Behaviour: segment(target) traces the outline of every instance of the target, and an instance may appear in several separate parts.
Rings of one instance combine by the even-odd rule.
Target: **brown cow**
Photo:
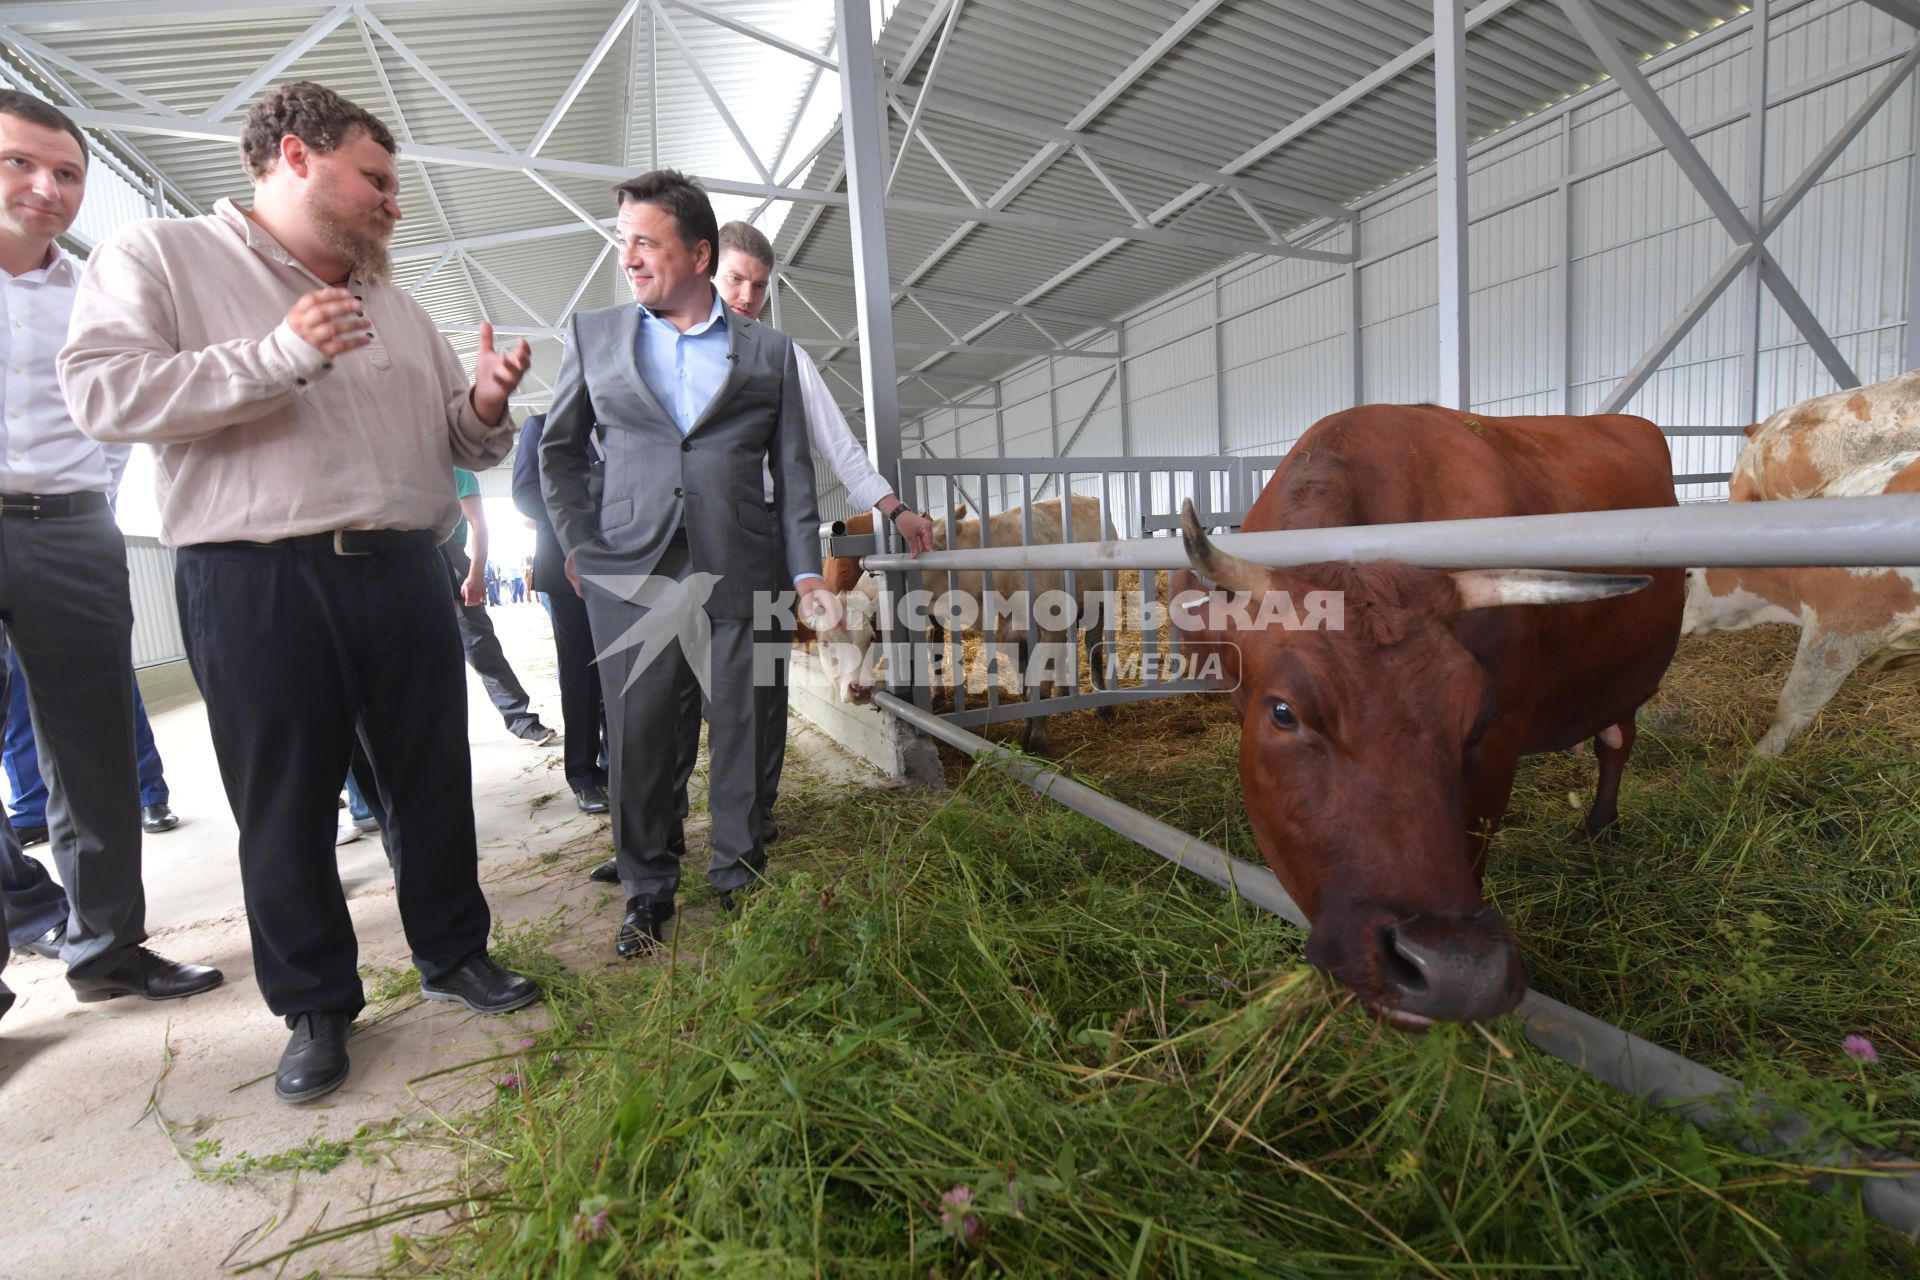
[[[1449,573],[1390,562],[1263,568],[1220,552],[1188,510],[1188,556],[1195,569],[1227,591],[1343,592],[1344,629],[1214,631],[1242,721],[1240,775],[1252,827],[1265,859],[1314,925],[1306,953],[1390,1021],[1404,1027],[1495,1016],[1513,1007],[1524,989],[1525,972],[1505,926],[1480,895],[1487,840],[1504,815],[1519,756],[1595,741],[1600,787],[1585,827],[1596,836],[1616,818],[1619,780],[1635,739],[1634,713],[1656,691],[1676,647],[1682,604],[1681,569],[1642,576],[1479,571]],[[1297,442],[1242,523],[1246,532],[1676,505],[1664,435],[1650,422],[1629,416],[1490,418],[1429,406],[1368,406],[1326,417]]]

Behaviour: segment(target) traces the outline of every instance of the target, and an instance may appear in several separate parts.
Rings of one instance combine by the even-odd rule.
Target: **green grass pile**
[[[956,765],[953,792],[803,794],[783,809],[776,883],[731,925],[686,927],[672,961],[568,974],[530,945],[511,957],[537,971],[553,994],[555,1029],[495,1071],[498,1102],[468,1128],[475,1158],[466,1217],[456,1229],[396,1240],[392,1272],[453,1276],[1807,1276],[1920,1276],[1920,1251],[1864,1215],[1852,1179],[1833,1191],[1808,1186],[1801,1152],[1758,1157],[1740,1148],[1743,1125],[1706,1135],[1536,1053],[1511,1021],[1410,1037],[1383,1031],[1303,962],[1294,931],[1000,778]],[[1913,800],[1920,773],[1907,751],[1815,740],[1780,768],[1743,772],[1734,744],[1672,728],[1644,737],[1619,843],[1595,847],[1571,838],[1592,781],[1590,757],[1529,762],[1488,882],[1544,990],[1726,1070],[1859,1144],[1920,1152]],[[1246,854],[1250,843],[1233,784],[1235,729],[1215,703],[1124,712],[1118,732],[1085,725],[1073,767],[1130,801]],[[1858,1032],[1875,1040],[1878,1064],[1848,1060],[1839,1039]]]

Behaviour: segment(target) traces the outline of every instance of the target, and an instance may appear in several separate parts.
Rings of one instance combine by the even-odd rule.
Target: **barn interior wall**
[[[1321,229],[1309,246],[1347,252],[1357,226],[1360,260],[1354,267],[1267,257],[1240,261],[1125,318],[1121,360],[1037,359],[1000,380],[1000,431],[988,393],[973,397],[982,408],[944,408],[907,428],[908,457],[1018,457],[1281,453],[1320,417],[1356,403],[1420,402],[1438,396],[1434,185],[1430,172],[1413,175],[1356,205],[1356,219]],[[1491,414],[1595,411],[1733,250],[1733,242],[1621,92],[1605,83],[1476,149],[1469,164],[1471,408]],[[1864,383],[1880,381],[1908,367],[1917,79],[1910,77],[1769,241],[1780,263]],[[1914,32],[1859,0],[1813,0],[1771,7],[1764,173],[1766,201],[1775,200],[1910,48]],[[1762,295],[1757,361],[1743,338],[1741,282],[1720,298],[1626,408],[1669,426],[1743,426],[1744,386],[1755,378],[1760,413],[1835,389],[1832,379],[1771,297]],[[1748,182],[1751,28],[1742,21],[1651,67],[1649,79],[1729,192],[1744,205]],[[1676,475],[1727,471],[1739,437],[1675,437]],[[1683,498],[1722,497],[1724,485],[1684,485]]]

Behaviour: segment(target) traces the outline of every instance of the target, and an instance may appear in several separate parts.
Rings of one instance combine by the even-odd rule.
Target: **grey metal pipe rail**
[[[1307,931],[1307,919],[1269,869],[1248,863],[1024,756],[1012,752],[882,690],[873,702],[920,730],[979,761],[991,762],[1037,793],[1057,801],[1151,851]],[[1675,1113],[1700,1128],[1712,1128],[1737,1116],[1747,1095],[1740,1082],[1528,988],[1518,1008],[1526,1036],[1535,1047],[1612,1086]],[[1859,1176],[1862,1205],[1875,1217],[1920,1244],[1920,1173],[1894,1176],[1868,1172]],[[1804,1118],[1787,1112],[1771,1126],[1772,1147],[1744,1142],[1749,1150],[1816,1149],[1810,1162],[1840,1171],[1865,1169],[1877,1158],[1835,1137],[1818,1134]]]
[[[1586,567],[1903,566],[1920,564],[1920,493],[1777,502],[1738,503],[1229,534],[1212,539],[1218,549],[1254,562],[1273,565],[1390,559],[1431,567],[1568,569]],[[1108,542],[1065,543],[927,552],[915,560],[904,554],[867,556],[861,563],[870,570],[1175,570],[1189,567],[1180,539],[1142,538]]]

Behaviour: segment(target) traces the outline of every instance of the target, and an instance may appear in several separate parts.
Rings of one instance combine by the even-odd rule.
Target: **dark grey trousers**
[[[789,630],[757,637],[763,648],[754,676],[754,692],[758,718],[758,789],[754,818],[756,834],[762,839],[773,829],[772,810],[778,795],[787,741],[789,708],[788,661],[794,636]],[[697,688],[690,688],[680,707],[676,743],[674,811],[683,821],[689,812],[688,787],[697,762],[702,717]]]
[[[589,584],[587,599],[606,706],[611,757],[609,792],[615,829],[615,854],[628,897],[670,898],[678,888],[681,864],[667,849],[673,822],[684,701],[695,678],[677,641],[658,651],[632,647],[607,651],[650,611]],[[709,728],[709,801],[712,824],[708,881],[719,892],[740,888],[765,870],[765,855],[755,817],[758,806],[759,719],[753,685],[754,634],[750,618],[714,618],[712,626],[710,696],[700,702]],[[684,579],[691,569],[684,546],[670,548],[654,568],[654,575]],[[635,673],[636,658],[649,660]]]
[[[513,670],[498,640],[485,606],[466,606],[458,596],[459,585],[469,573],[471,562],[465,551],[449,542],[440,548],[452,578],[460,634],[467,664],[479,675],[492,703],[500,713],[508,730],[516,736],[525,736],[540,722],[530,707],[530,699]]]
[[[47,813],[51,853],[71,905],[63,957],[70,975],[83,976],[110,968],[146,938],[138,780],[134,739],[131,649],[132,612],[124,541],[108,510],[42,519],[0,516],[0,614],[27,682],[31,719],[49,796]]]

